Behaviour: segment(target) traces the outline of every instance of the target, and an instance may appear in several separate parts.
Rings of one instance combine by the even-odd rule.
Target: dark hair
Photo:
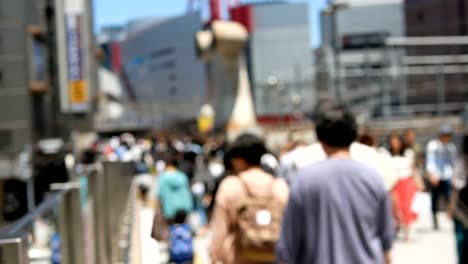
[[[183,210],[178,210],[180,211],[177,211],[175,216],[174,216],[173,220],[175,224],[184,224],[186,220],[187,216],[187,212]]]
[[[319,141],[331,147],[349,147],[356,138],[357,136],[357,124],[355,119],[351,112],[348,109],[341,105],[326,104],[317,111],[315,116],[316,134]]]
[[[365,145],[373,147],[376,143],[376,140],[375,136],[370,133],[366,133],[368,132],[361,134],[359,137],[358,142]]]
[[[402,136],[399,134],[395,132],[392,132],[388,137],[387,139],[388,149],[391,155],[393,156],[398,155],[402,156],[404,153],[406,149],[405,142]],[[400,141],[401,145],[401,147],[400,151],[396,152],[392,149],[391,140],[392,138],[396,138]]]
[[[171,166],[178,167],[179,163],[178,157],[178,153],[174,151],[167,151],[167,152],[163,154],[162,160],[163,160],[166,166]]]
[[[244,160],[251,166],[257,166],[261,165],[261,157],[268,152],[264,144],[263,140],[256,136],[249,134],[243,134],[236,139],[230,146],[227,151],[226,155],[229,159],[240,158]]]

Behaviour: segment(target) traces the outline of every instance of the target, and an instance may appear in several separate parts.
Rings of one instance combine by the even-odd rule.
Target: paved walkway
[[[431,216],[423,216],[414,224],[412,235],[412,241],[407,243],[400,241],[396,242],[393,253],[393,263],[398,264],[417,264],[421,263],[428,264],[456,264],[456,248],[452,222],[445,216],[447,215],[441,213],[438,217],[441,227],[439,231],[434,231],[432,228]]]
[[[393,252],[393,263],[398,264],[456,264],[456,252],[452,221],[447,218],[445,214],[442,213],[438,216],[441,227],[439,231],[433,231],[432,226],[431,215],[420,216],[412,228],[412,240],[407,243],[400,240],[396,241]],[[159,243],[150,237],[151,230],[154,211],[151,207],[144,207],[141,211],[141,226],[142,264],[154,264],[167,263],[167,245],[163,243]],[[211,262],[208,257],[207,249],[209,245],[209,239],[205,237],[195,239],[195,249],[196,253],[199,258],[196,264],[210,264]],[[153,186],[152,194],[154,195],[156,186]],[[155,205],[154,201],[150,204]]]

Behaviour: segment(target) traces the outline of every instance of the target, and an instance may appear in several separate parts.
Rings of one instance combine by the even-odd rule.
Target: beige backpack
[[[238,208],[237,227],[238,254],[242,260],[249,262],[255,262],[262,263],[273,262],[276,260],[275,249],[276,244],[279,238],[283,213],[284,209],[280,202],[274,200],[273,188],[275,181],[273,179],[270,187],[270,194],[266,197],[257,197],[253,196],[246,182],[239,176],[247,195],[240,203]]]

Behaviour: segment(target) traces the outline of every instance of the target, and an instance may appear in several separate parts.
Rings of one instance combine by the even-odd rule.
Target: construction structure
[[[416,115],[428,116],[459,115],[465,111],[465,103],[468,95],[464,85],[467,72],[463,51],[466,47],[466,39],[460,36],[453,36],[462,32],[462,27],[453,25],[454,20],[461,22],[460,15],[453,10],[456,1],[441,1],[423,2],[391,0],[373,3],[348,4],[344,2],[331,5],[322,12],[322,26],[325,33],[317,62],[317,87],[321,94],[328,93],[329,97],[337,97],[354,108],[359,113],[362,120],[368,120],[384,118],[388,121],[394,117],[406,117]],[[444,19],[443,7],[454,12],[449,22]],[[417,22],[418,13],[424,20]],[[452,27],[445,27],[445,23],[451,23]],[[439,28],[431,32],[430,27]],[[446,32],[442,32],[440,28],[447,28]]]

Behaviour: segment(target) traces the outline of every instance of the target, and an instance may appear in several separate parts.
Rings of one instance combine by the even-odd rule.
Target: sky
[[[94,0],[95,28],[97,32],[102,26],[111,25],[117,25],[124,24],[130,20],[143,17],[169,17],[184,14],[187,10],[187,0]],[[323,8],[327,0],[292,0],[288,2],[309,2],[309,9],[311,25],[310,30],[312,47],[316,47],[320,44],[319,14],[319,10]],[[209,0],[201,0],[206,2]]]

